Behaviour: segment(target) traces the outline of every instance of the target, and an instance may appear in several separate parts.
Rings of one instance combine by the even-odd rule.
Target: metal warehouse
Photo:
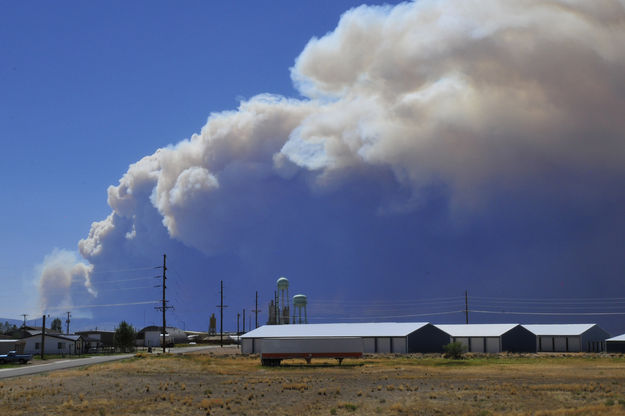
[[[390,322],[386,323],[346,323],[324,324],[272,325],[262,326],[241,336],[242,348],[242,353],[263,353],[263,340],[288,339],[298,338],[314,340],[325,339],[330,340],[334,339],[338,340],[348,337],[354,337],[362,339],[363,353],[386,353],[441,352],[444,345],[450,341],[448,335],[430,323],[399,323]]]
[[[605,351],[605,341],[610,335],[596,324],[539,324],[535,325],[522,325],[536,336],[536,350],[539,352],[598,352]]]
[[[458,325],[437,325],[435,326],[448,334],[448,341],[453,342],[459,342],[465,345],[468,352],[493,353],[498,353],[503,351],[514,352],[536,352],[536,337],[529,331],[518,324],[460,324]]]
[[[625,353],[625,334],[620,335],[606,340],[606,351],[609,353]]]

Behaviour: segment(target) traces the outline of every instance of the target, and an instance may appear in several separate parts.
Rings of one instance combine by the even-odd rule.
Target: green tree
[[[465,345],[459,342],[451,342],[443,347],[445,352],[444,353],[444,358],[458,359],[462,359],[467,349]]]
[[[136,332],[135,328],[123,320],[115,330],[114,340],[116,348],[123,352],[133,351],[135,346]]]
[[[62,323],[61,319],[57,317],[57,318],[54,319],[51,324],[51,330],[56,331],[60,333],[62,332]]]

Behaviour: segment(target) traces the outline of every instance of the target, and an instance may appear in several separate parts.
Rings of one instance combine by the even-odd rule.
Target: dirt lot
[[[462,415],[590,415],[625,415],[625,356],[517,356],[475,357],[457,362],[436,357],[406,356],[366,357],[361,360],[346,361],[339,367],[333,361],[315,362],[310,367],[303,362],[292,361],[280,368],[262,368],[258,358],[238,355],[234,349],[221,354],[210,353],[179,356],[142,356],[126,361],[6,380],[0,384],[0,414],[5,415],[108,415],[130,414],[163,415],[208,414],[215,415],[360,415],[364,414],[429,415],[447,414]]]

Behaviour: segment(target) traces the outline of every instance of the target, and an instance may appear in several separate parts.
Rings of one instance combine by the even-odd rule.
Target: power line
[[[522,315],[531,315],[554,316],[597,316],[620,315],[625,315],[625,312],[534,312],[500,311],[478,310],[470,310],[470,312],[488,314],[499,314]]]
[[[415,317],[426,316],[430,316],[447,315],[452,314],[463,313],[465,310],[453,310],[455,311],[450,311],[430,313],[410,314],[403,315],[381,316],[375,316],[376,319],[403,318]],[[366,317],[361,316],[357,317],[333,318],[339,320],[361,320],[366,319]],[[328,316],[324,317],[308,318],[315,320],[325,320],[333,316]]]
[[[90,274],[94,274],[113,273],[125,272],[134,271],[140,271],[151,270],[155,269],[155,267],[144,267],[142,268],[131,268],[127,269],[107,270],[99,270],[91,272]],[[157,267],[156,268],[161,268],[159,267],[161,266]]]
[[[129,306],[134,305],[151,304],[158,303],[158,300],[153,300],[151,301],[144,301],[124,303],[103,304],[93,305],[71,305],[72,309],[83,309],[97,307],[106,307]],[[50,311],[58,310],[62,310],[66,308],[66,306],[61,307],[48,307],[47,310]]]

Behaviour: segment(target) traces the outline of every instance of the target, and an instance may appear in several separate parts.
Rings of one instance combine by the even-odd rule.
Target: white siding
[[[65,340],[57,338],[45,337],[45,349],[44,354],[74,354],[74,342],[70,340]],[[37,355],[41,353],[41,336],[29,338],[24,339],[25,344],[24,353]]]
[[[352,353],[357,352],[362,353],[363,346],[362,339],[357,337],[345,338],[338,338],[312,338],[308,339],[300,338],[286,338],[276,339],[268,338],[264,339],[262,354],[277,353]]]

